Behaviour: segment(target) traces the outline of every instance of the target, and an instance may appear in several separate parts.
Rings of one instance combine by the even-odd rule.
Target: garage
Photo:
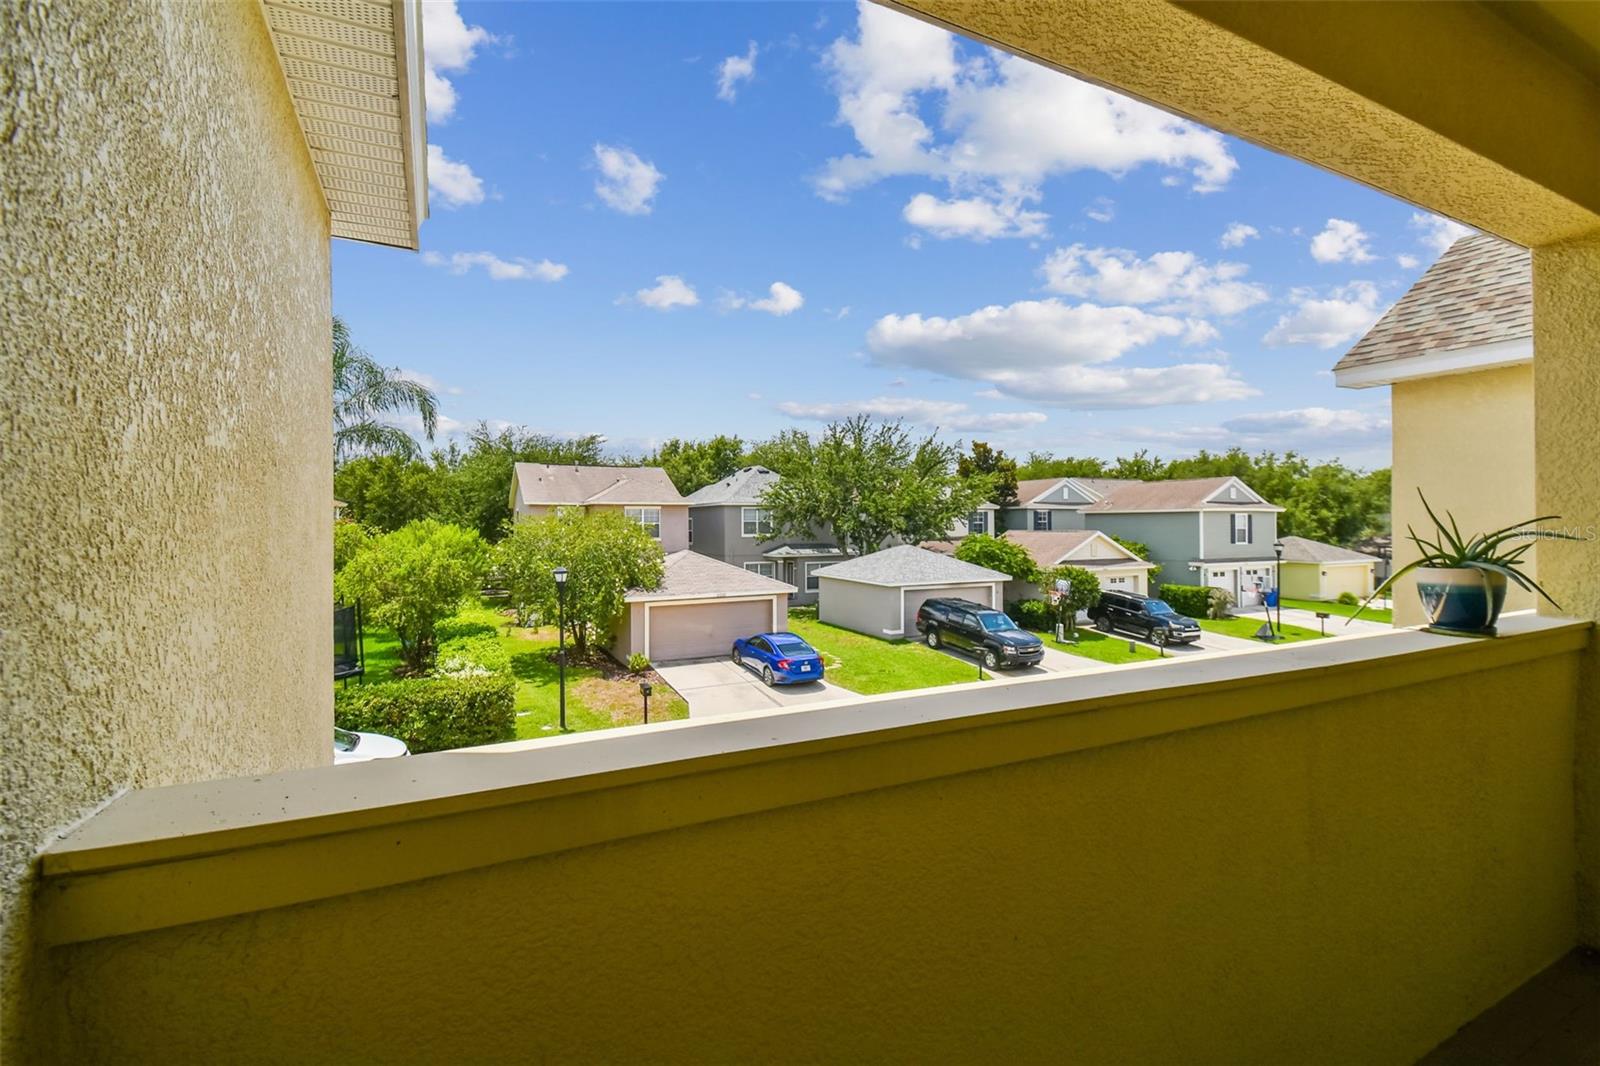
[[[998,606],[1003,602],[1002,590],[1009,575],[916,546],[901,545],[817,570],[819,589],[818,608],[821,621],[884,639],[916,639],[915,618],[918,607],[929,598],[948,597],[967,599],[986,606]]]
[[[610,647],[611,654],[623,663],[634,653],[645,655],[652,663],[727,655],[735,638],[785,628],[793,586],[685,549],[666,556],[660,587],[630,590],[625,597],[626,608],[615,629]]]

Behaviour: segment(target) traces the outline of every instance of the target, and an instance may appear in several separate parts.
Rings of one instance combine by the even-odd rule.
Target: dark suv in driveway
[[[1166,603],[1159,599],[1129,593],[1105,591],[1096,605],[1087,612],[1098,631],[1109,633],[1116,629],[1144,634],[1151,642],[1161,645],[1195,642],[1202,636],[1202,630],[1194,619],[1177,613]]]
[[[981,657],[991,670],[1036,665],[1043,660],[1043,645],[1038,637],[1020,628],[1004,613],[968,600],[953,598],[928,599],[919,607],[916,618],[916,627],[928,646],[934,648],[946,646],[968,650]]]

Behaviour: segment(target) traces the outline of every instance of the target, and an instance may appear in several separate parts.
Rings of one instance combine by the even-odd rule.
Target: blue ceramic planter
[[[1416,571],[1418,593],[1430,628],[1447,632],[1486,636],[1495,635],[1495,624],[1503,607],[1508,583],[1504,575],[1467,567],[1463,568],[1421,568]]]

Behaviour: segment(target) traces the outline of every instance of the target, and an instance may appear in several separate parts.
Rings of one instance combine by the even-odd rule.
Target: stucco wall
[[[1577,655],[1569,653],[1356,692],[1341,680],[1332,701],[1041,758],[1026,755],[1040,734],[974,721],[943,745],[926,734],[858,738],[838,763],[782,759],[740,779],[733,763],[640,792],[632,774],[605,790],[534,805],[498,830],[646,804],[675,812],[671,828],[358,894],[55,949],[72,993],[62,1020],[64,1060],[122,1062],[348,1061],[1314,1063],[1409,1063],[1573,944],[1573,844],[1570,775]],[[849,790],[835,798],[723,817],[729,789],[767,796],[791,778],[824,775],[865,783],[894,768],[993,754],[1004,764]],[[1188,690],[1182,700],[1119,709],[1155,722],[1241,697]],[[390,1011],[351,1009],[351,990],[426,989],[405,999],[403,1024]],[[1092,716],[1105,727],[1120,711],[1101,707],[1066,716],[1055,728]],[[388,835],[365,846],[395,851]]]
[[[1394,566],[1398,568],[1418,557],[1416,549],[1404,535],[1409,526],[1431,539],[1433,529],[1418,495],[1419,487],[1440,517],[1451,511],[1464,533],[1495,529],[1535,516],[1533,367],[1525,365],[1400,383],[1392,385]],[[1398,626],[1424,623],[1412,576],[1405,577],[1395,589],[1395,621]],[[1534,607],[1532,595],[1514,587],[1508,589],[1507,610]],[[1538,547],[1526,556],[1532,572],[1537,574]]]
[[[820,621],[877,637],[899,636],[901,626],[900,597],[897,589],[829,578],[819,574],[818,608]],[[906,636],[914,639],[914,632]]]
[[[3,1025],[9,1059],[23,1044],[19,988],[45,986],[24,971],[28,960],[24,882],[32,856],[45,840],[121,789],[309,766],[330,760],[331,465],[328,219],[258,6],[250,2],[7,3],[0,43],[0,310],[0,484],[5,485],[0,517],[0,793],[5,831],[0,897],[6,924]]]

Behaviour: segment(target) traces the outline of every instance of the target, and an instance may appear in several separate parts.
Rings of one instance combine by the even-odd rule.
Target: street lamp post
[[[1280,540],[1276,540],[1273,546],[1277,562],[1274,573],[1274,588],[1277,605],[1277,634],[1279,639],[1283,638],[1281,613],[1282,608],[1281,571],[1281,563],[1285,544]]]
[[[557,587],[558,603],[558,666],[559,688],[559,727],[562,732],[566,732],[565,697],[565,651],[564,628],[564,598],[568,572],[565,567],[557,567],[552,574]]]

